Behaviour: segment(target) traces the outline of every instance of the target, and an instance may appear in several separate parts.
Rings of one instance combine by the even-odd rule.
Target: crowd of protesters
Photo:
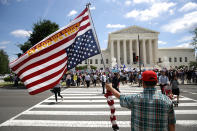
[[[102,93],[105,94],[105,89],[106,83],[112,83],[112,87],[120,93],[119,85],[121,84],[123,85],[125,84],[133,86],[142,86],[142,73],[146,70],[142,70],[141,73],[138,69],[134,69],[130,71],[125,71],[123,70],[118,72],[96,71],[92,71],[92,73],[85,72],[69,73],[64,75],[63,79],[66,83],[67,88],[68,87],[73,86],[81,87],[85,87],[89,88],[91,85],[92,87],[101,86],[102,88]],[[166,95],[173,99],[176,97],[175,106],[178,106],[179,100],[179,96],[180,92],[179,88],[179,84],[197,84],[197,70],[193,70],[173,69],[169,70],[165,69],[160,70],[156,69],[154,71],[157,75],[158,80],[156,85],[160,86],[161,92],[161,93]]]
[[[73,86],[83,86],[88,87],[92,86],[97,87],[95,86],[100,86],[104,87],[104,84],[107,82],[112,82],[113,86],[117,89],[120,82],[124,85],[125,84],[137,85],[141,86],[142,83],[141,78],[141,74],[144,70],[143,69],[140,74],[140,71],[139,70],[134,68],[132,71],[123,71],[123,70],[119,72],[108,72],[96,71],[92,71],[92,73],[88,73],[86,72],[82,73],[76,72],[78,73],[69,73],[64,75],[63,79],[66,83],[67,88],[68,87]],[[165,78],[162,78],[162,81],[166,81],[164,84],[158,81],[158,84],[164,86],[167,84],[167,81],[171,82],[175,76],[180,83],[181,84],[197,84],[197,70],[190,70],[176,69],[166,70],[168,69],[164,69],[160,70],[156,69],[153,71],[155,71],[158,77],[158,78],[165,75]],[[105,93],[104,90],[103,93]]]
[[[125,70],[113,72],[105,71],[98,71],[92,70],[88,72],[84,71],[78,71],[74,73],[71,73],[71,72],[64,75],[62,79],[64,83],[65,81],[66,83],[66,87],[74,86],[81,87],[79,86],[87,87],[94,86],[92,87],[101,86],[104,88],[106,82],[109,82],[113,84],[114,88],[116,88],[119,92],[118,87],[121,82],[124,86],[124,84],[129,84],[137,86],[142,86],[142,84],[141,75],[144,70],[141,71],[141,74],[139,70],[140,69],[134,68],[130,71],[123,71]],[[173,80],[174,76],[176,76],[176,78],[179,82],[181,84],[197,84],[197,69],[169,69],[171,70],[163,69],[160,70],[158,69],[153,70],[156,72],[158,77],[163,75],[164,73],[167,78],[168,78],[169,82]],[[14,86],[18,86],[18,82],[21,80],[16,76],[18,75],[10,75],[10,78],[13,83],[14,81]],[[158,84],[161,85],[161,82],[160,84],[158,80]],[[104,90],[103,93],[105,93]]]

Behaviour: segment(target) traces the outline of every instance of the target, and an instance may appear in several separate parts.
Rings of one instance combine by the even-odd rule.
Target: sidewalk
[[[26,88],[23,84],[19,84],[17,87],[13,86],[13,83],[9,83],[4,85],[3,83],[2,85],[3,82],[0,83],[0,88],[9,89],[26,89]],[[120,83],[120,87],[124,87],[123,86],[125,87],[126,84],[126,86],[139,87],[139,86],[138,82],[137,84],[132,84],[132,85],[129,83],[122,85],[124,84]],[[179,80],[180,85],[197,85],[197,83],[187,83],[187,81],[184,81],[184,84],[181,84],[181,81]],[[89,88],[93,88],[102,87],[102,85],[101,84],[97,84],[95,87],[92,83]],[[70,88],[87,88],[85,84],[85,86],[83,85],[78,86],[80,87],[76,86],[70,86]],[[61,86],[64,88],[69,88],[64,84]]]
[[[179,84],[182,85],[197,85],[197,83],[193,83],[191,82],[192,83],[187,83],[187,80],[184,80],[184,84],[180,84],[183,82],[179,79],[178,80]]]
[[[124,84],[124,86],[121,82],[120,84],[120,88],[123,87],[127,86],[132,87],[138,87],[140,88],[141,87],[143,86],[140,86],[140,87],[139,86],[138,82],[137,84],[132,84],[131,86],[131,83]],[[85,86],[83,85],[78,86],[80,87],[74,86],[70,86],[70,88],[87,88],[86,84]],[[92,83],[89,88],[94,88],[101,87],[102,89],[102,85],[101,84],[97,84],[96,87],[95,87]],[[197,85],[197,83],[184,83],[186,84],[179,84],[182,85]],[[68,87],[64,85],[65,86],[61,86],[64,88],[68,88]],[[158,83],[157,86],[159,86]],[[180,81],[178,82],[180,83]]]

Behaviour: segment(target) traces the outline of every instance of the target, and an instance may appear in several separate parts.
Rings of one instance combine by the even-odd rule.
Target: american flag
[[[34,95],[54,87],[61,79],[64,73],[68,70],[74,68],[78,64],[92,56],[100,53],[95,37],[95,33],[92,27],[91,18],[90,19],[89,9],[85,8],[75,19],[66,26],[60,29],[47,37],[38,43],[16,60],[10,63],[10,67],[14,73],[16,73],[22,81],[28,90],[29,94]]]
[[[70,46],[71,47],[66,48],[66,50],[68,57],[68,64],[67,69],[71,69],[73,68],[84,60],[88,59],[88,58],[97,54],[100,53],[99,49],[96,42],[93,34],[92,29],[88,30],[87,32],[80,36],[76,38],[75,42]]]

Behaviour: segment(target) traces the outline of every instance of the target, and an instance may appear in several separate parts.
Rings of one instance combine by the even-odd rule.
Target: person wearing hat
[[[129,109],[131,109],[132,113],[131,114],[131,130],[134,131],[163,131],[175,131],[175,124],[176,122],[174,110],[172,101],[165,95],[164,95],[157,91],[155,87],[157,83],[157,74],[153,71],[144,71],[142,74],[142,82],[143,90],[144,91],[139,94],[131,94],[123,95],[114,89],[112,87],[110,84],[106,84],[106,88],[107,90],[112,92],[119,100],[120,98],[120,105]]]

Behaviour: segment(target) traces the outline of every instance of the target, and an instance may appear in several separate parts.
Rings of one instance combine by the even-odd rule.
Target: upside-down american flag
[[[92,26],[91,16],[90,15],[89,8],[87,7],[72,21],[66,26],[60,29],[47,37],[38,43],[26,52],[20,57],[14,61],[9,65],[13,72],[17,74],[28,90],[29,94],[34,95],[54,87],[61,79],[64,73],[68,70],[73,68],[86,59],[100,53],[100,52],[94,30]]]

